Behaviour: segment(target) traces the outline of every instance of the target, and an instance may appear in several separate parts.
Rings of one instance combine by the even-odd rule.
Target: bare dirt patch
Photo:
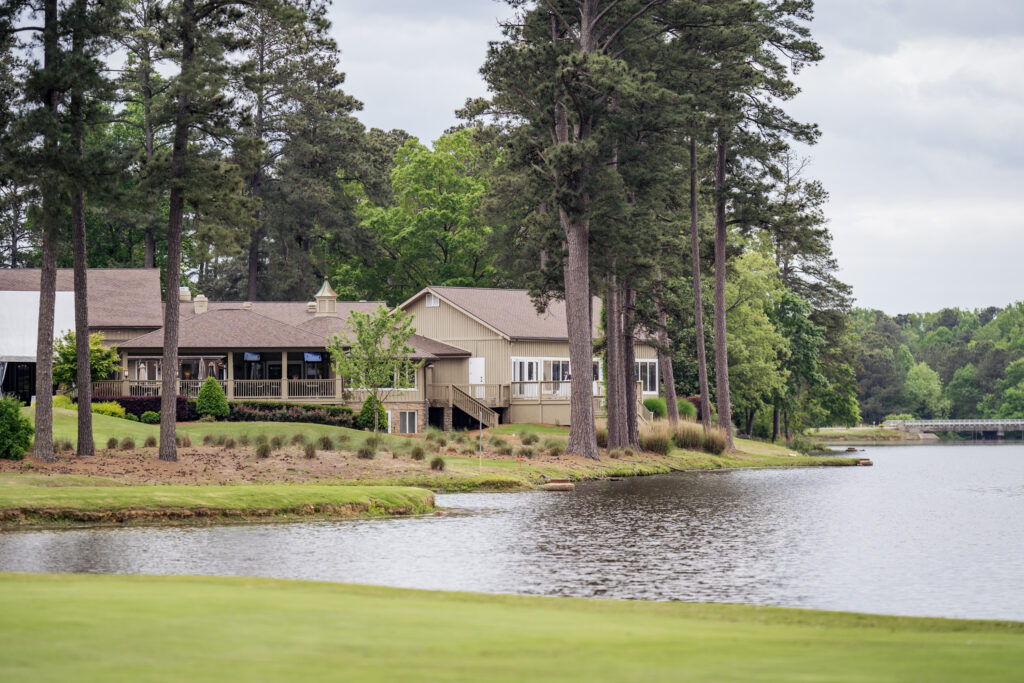
[[[178,462],[159,461],[156,448],[144,448],[131,451],[101,450],[91,458],[62,454],[53,464],[30,459],[23,461],[0,461],[0,472],[95,476],[113,479],[123,483],[227,484],[232,483],[279,483],[314,482],[327,479],[361,480],[429,474],[429,462],[392,457],[390,452],[379,452],[374,460],[358,459],[354,453],[339,451],[321,451],[313,458],[307,458],[298,448],[290,447],[276,451],[266,458],[258,458],[251,449],[225,449],[213,446],[179,448]]]

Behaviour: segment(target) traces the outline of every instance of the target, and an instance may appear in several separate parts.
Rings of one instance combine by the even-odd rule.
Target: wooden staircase
[[[451,384],[451,397],[452,405],[460,410],[475,420],[480,420],[486,427],[496,427],[499,423],[499,417],[498,413],[485,405],[457,386]]]

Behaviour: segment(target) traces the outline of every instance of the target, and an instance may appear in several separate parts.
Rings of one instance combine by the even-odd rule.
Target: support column
[[[443,422],[442,427],[443,431],[448,432],[452,431],[453,427],[453,409],[450,405],[443,408]]]
[[[226,397],[229,401],[234,400],[234,356],[233,351],[229,351],[227,361],[228,364],[227,369],[227,388]]]
[[[288,374],[287,370],[288,366],[288,352],[283,350],[281,365],[282,369],[281,388],[281,399],[288,399],[289,395],[288,390]]]
[[[127,351],[121,351],[122,377],[122,395],[126,396],[130,395],[128,369]]]

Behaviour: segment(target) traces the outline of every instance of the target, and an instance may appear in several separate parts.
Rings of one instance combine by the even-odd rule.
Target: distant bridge
[[[1002,433],[1008,431],[1024,431],[1024,418],[1018,419],[979,419],[957,420],[889,420],[882,424],[886,427],[905,431],[924,432],[951,431],[995,432]]]

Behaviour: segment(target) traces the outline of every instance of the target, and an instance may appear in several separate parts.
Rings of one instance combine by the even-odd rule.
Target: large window
[[[658,381],[657,360],[638,360],[636,363],[636,377],[642,386],[642,392],[646,394],[658,394]]]
[[[417,413],[414,411],[400,411],[400,418],[399,433],[408,434],[417,433]]]

